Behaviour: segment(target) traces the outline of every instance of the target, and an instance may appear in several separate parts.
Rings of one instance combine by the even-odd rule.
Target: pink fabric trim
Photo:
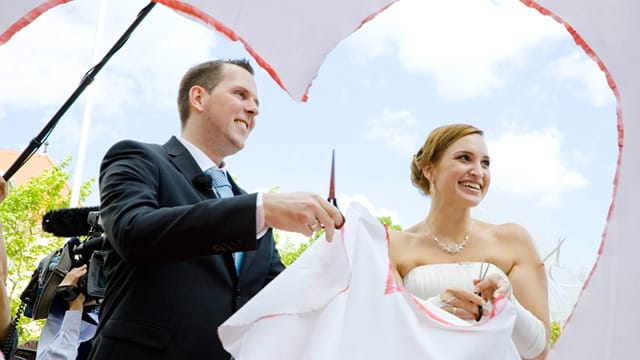
[[[399,0],[394,0],[376,12],[363,19],[361,23],[354,31],[354,32],[361,28],[364,24],[370,21],[376,17],[377,15],[381,13],[396,2]]]
[[[506,299],[506,298],[504,295],[500,294],[499,296],[495,298],[494,305],[491,310],[490,317],[492,319],[495,317],[496,313],[496,308],[499,303]]]
[[[577,305],[582,297],[585,289],[589,284],[591,278],[599,264],[600,257],[602,254],[607,236],[608,225],[609,225],[614,208],[617,196],[624,135],[623,117],[621,109],[621,100],[617,85],[603,61],[587,43],[577,32],[574,28],[563,19],[549,10],[532,0],[520,0],[523,4],[540,12],[542,15],[549,16],[565,27],[574,40],[576,44],[584,50],[586,54],[596,62],[598,66],[605,74],[608,84],[615,96],[617,105],[616,109],[618,136],[618,147],[619,151],[614,179],[614,186],[611,204],[607,216],[607,223],[602,235],[602,240],[598,251],[596,260],[583,286],[577,301],[566,321],[566,325],[569,323]]]
[[[394,278],[393,271],[393,264],[389,258],[388,267],[388,271],[385,290],[385,295],[391,294],[391,293],[403,291],[403,288],[401,284],[397,284]],[[389,229],[388,229],[387,225],[384,225],[385,232],[386,236],[387,248],[389,247],[390,241]]]
[[[72,0],[50,0],[44,2],[30,11],[24,16],[11,25],[6,31],[0,34],[0,45],[5,43],[17,32],[31,23],[39,16],[46,11],[55,6],[71,1]]]

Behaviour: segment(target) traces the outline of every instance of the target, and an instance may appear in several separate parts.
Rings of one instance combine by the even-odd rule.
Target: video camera
[[[104,296],[106,281],[104,274],[104,264],[105,254],[102,250],[105,238],[100,221],[99,207],[61,209],[49,211],[43,218],[42,223],[43,230],[54,235],[62,237],[70,237],[66,242],[63,247],[45,256],[39,263],[32,276],[27,288],[23,291],[21,298],[26,304],[25,315],[35,319],[42,319],[47,317],[52,307],[69,306],[66,302],[61,299],[57,291],[59,284],[70,269],[84,265],[88,265],[88,272],[78,281],[77,289],[86,296],[85,303],[92,300],[99,304]]]
[[[87,215],[87,222],[91,228],[83,241],[78,236],[70,238],[67,242],[71,256],[71,268],[78,267],[86,264],[88,268],[87,274],[83,275],[79,280],[77,285],[79,290],[87,296],[87,300],[93,299],[100,300],[104,297],[105,286],[104,267],[104,253],[101,251],[105,240],[104,234],[101,226],[99,222],[99,211],[90,211]]]

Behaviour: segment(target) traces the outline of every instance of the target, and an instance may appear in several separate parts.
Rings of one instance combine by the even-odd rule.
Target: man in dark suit
[[[223,197],[213,190],[210,178],[204,172],[210,168],[224,169],[224,158],[241,150],[254,125],[258,110],[257,89],[251,66],[245,60],[208,61],[190,69],[181,80],[178,98],[182,129],[181,138],[171,137],[165,145],[146,144],[127,140],[115,144],[103,158],[100,175],[101,217],[107,239],[105,269],[107,288],[90,359],[230,359],[217,337],[217,327],[284,269],[274,243],[271,228],[297,232],[308,236],[324,227],[329,240],[343,221],[340,211],[318,195],[309,193],[273,194],[247,194],[228,176],[233,192],[233,197]],[[243,252],[242,264],[237,275],[233,252]]]

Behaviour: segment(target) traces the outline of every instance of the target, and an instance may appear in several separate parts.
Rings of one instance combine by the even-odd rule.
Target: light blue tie
[[[226,172],[223,170],[215,168],[209,168],[204,172],[211,177],[212,181],[212,185],[218,197],[222,198],[227,197],[233,197],[234,195],[230,184],[226,175]]]
[[[217,195],[221,198],[234,196],[231,186],[229,182],[225,171],[217,168],[213,168],[206,169],[205,174],[211,177],[212,181],[212,185]],[[239,276],[244,254],[243,252],[237,252],[233,253],[233,257],[237,275]]]

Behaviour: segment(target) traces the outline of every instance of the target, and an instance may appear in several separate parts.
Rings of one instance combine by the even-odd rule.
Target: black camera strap
[[[48,255],[43,260],[43,266],[39,281],[42,291],[34,306],[32,316],[34,320],[47,318],[51,304],[56,294],[57,288],[59,284],[70,269],[72,265],[71,255],[68,242],[62,248]],[[53,270],[49,270],[51,263],[55,256],[59,258]]]
[[[18,324],[26,306],[26,302],[22,301],[18,308],[16,315],[12,319],[10,326],[9,334],[5,340],[1,344],[0,349],[4,355],[5,359],[14,359],[16,351],[18,347]]]

